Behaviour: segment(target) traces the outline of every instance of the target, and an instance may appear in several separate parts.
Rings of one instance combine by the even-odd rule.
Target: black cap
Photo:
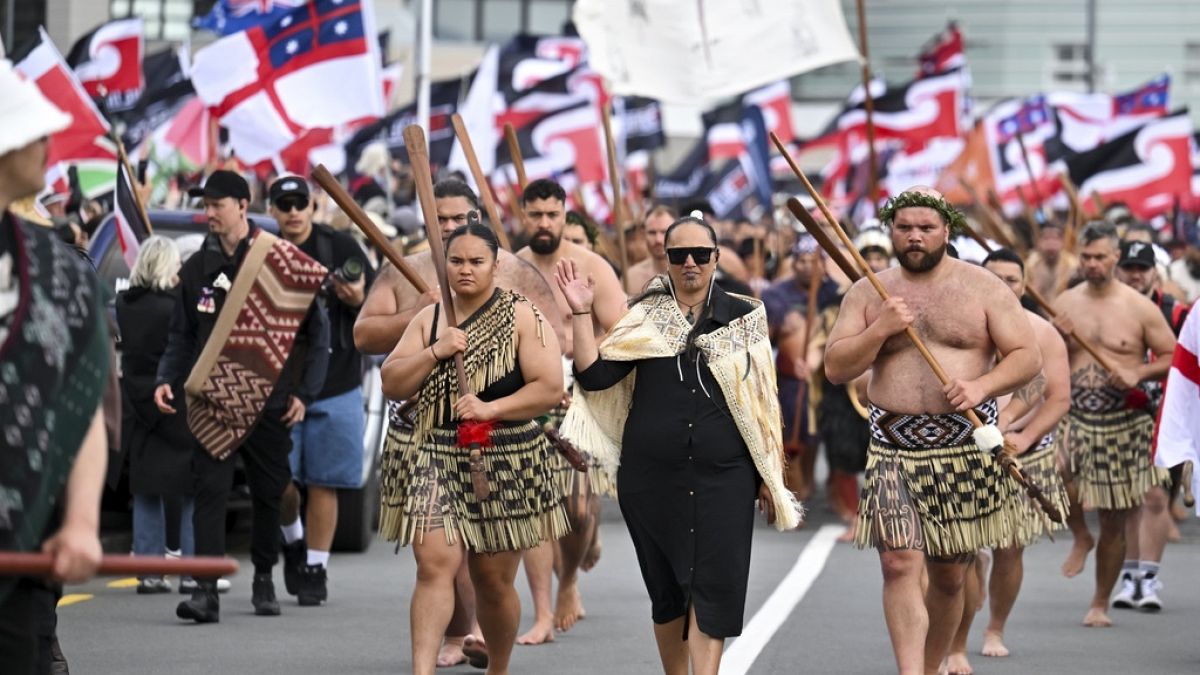
[[[268,190],[268,195],[269,201],[273,204],[283,197],[291,195],[298,195],[306,197],[310,196],[310,190],[306,180],[301,177],[295,176],[285,176],[275,180],[270,186]]]
[[[250,192],[248,183],[240,174],[227,170],[217,170],[208,176],[203,186],[189,189],[188,194],[192,197],[203,197],[219,199],[227,197],[250,200]]]
[[[1125,241],[1121,243],[1120,252],[1120,257],[1118,263],[1119,267],[1138,266],[1148,268],[1154,268],[1156,263],[1156,259],[1152,244],[1141,241]]]

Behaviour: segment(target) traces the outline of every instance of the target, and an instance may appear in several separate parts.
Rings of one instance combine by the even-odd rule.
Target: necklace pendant
[[[695,318],[693,315],[693,310],[689,309],[685,316],[686,321],[690,324],[695,324]]]

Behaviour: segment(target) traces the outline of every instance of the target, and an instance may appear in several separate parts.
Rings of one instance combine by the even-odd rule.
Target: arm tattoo
[[[1046,379],[1043,373],[1039,372],[1031,381],[1014,392],[1013,397],[1026,405],[1031,407],[1043,398],[1046,387]]]

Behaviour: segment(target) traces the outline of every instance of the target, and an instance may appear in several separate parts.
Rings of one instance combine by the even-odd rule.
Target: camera
[[[365,271],[365,264],[360,258],[349,258],[338,268],[331,272],[329,276],[322,285],[320,291],[326,298],[336,297],[333,280],[336,279],[344,283],[355,283],[362,279]]]

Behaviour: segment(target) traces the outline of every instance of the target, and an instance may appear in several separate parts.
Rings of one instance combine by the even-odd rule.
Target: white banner
[[[704,102],[745,92],[769,83],[832,64],[861,58],[848,30],[839,0],[727,0],[704,2],[693,0],[645,0],[626,2],[607,0],[576,0],[573,20],[588,46],[590,65],[608,79],[613,94],[640,95],[675,102]]]

